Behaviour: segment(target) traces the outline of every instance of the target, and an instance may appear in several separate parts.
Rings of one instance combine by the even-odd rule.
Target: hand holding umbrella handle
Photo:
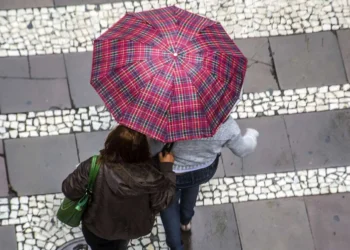
[[[164,155],[161,153],[159,153],[158,158],[159,158],[159,162],[162,163],[174,163],[174,157],[172,153],[167,153]],[[161,167],[161,166],[162,165],[158,166]]]
[[[174,144],[173,142],[171,143],[166,143],[163,148],[162,151],[161,150],[163,156],[165,156],[166,153],[170,153]]]

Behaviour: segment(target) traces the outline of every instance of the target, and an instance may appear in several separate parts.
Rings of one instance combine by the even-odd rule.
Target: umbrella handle
[[[174,142],[170,143],[166,143],[163,148],[162,151],[161,150],[163,156],[165,156],[166,153],[170,153],[174,144]]]

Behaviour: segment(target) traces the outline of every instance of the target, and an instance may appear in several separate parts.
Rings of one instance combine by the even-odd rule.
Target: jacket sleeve
[[[234,136],[229,140],[228,140],[224,146],[228,147],[234,154],[240,157],[244,157],[248,155],[254,151],[257,145],[257,138],[259,135],[258,131],[254,129],[248,128],[245,135],[243,136],[242,137],[240,129],[237,123],[235,122],[234,128],[233,128],[236,132]]]
[[[168,207],[170,205],[174,198],[176,190],[176,176],[174,172],[172,171],[172,167],[173,163],[169,163],[168,162],[164,163],[160,163],[160,169],[164,176],[163,184],[159,189],[160,191],[156,193],[150,195],[151,204],[151,208],[154,213],[155,214],[156,214]]]
[[[158,154],[163,148],[165,144],[161,142],[156,140],[149,137],[147,139],[149,144],[150,152],[152,157]]]
[[[67,198],[74,201],[74,200],[78,200],[85,194],[85,190],[88,184],[89,173],[90,167],[90,161],[92,160],[87,160],[79,165],[63,182],[62,185],[62,191]]]

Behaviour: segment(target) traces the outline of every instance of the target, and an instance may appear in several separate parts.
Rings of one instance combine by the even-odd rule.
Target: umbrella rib
[[[212,53],[207,53],[206,56],[206,58],[212,58],[212,56],[216,54],[223,55],[224,55],[231,58],[236,56],[229,54],[218,51],[209,51]],[[199,54],[197,53],[192,53],[189,55],[191,56],[191,54],[193,55]],[[187,65],[187,63],[184,63],[186,62],[182,59],[183,63]],[[190,70],[192,68],[188,66],[187,68]],[[243,58],[245,59],[244,55],[243,57],[237,57],[239,58]],[[217,62],[214,60],[210,59],[210,61],[212,61]],[[207,68],[208,72],[209,71],[211,70]],[[234,61],[234,58],[231,60]]]
[[[224,81],[225,83],[225,85],[220,89],[222,90],[226,90],[230,86],[228,81]],[[209,72],[209,73],[211,76],[212,77],[215,79],[215,77],[211,71],[210,73],[210,70],[206,68],[205,71]],[[217,99],[222,99],[222,98],[225,93],[225,91],[222,91],[222,92],[219,98]],[[218,74],[218,78],[222,78],[219,76]]]
[[[99,81],[104,82],[106,78],[107,80],[109,75],[112,76],[111,71],[108,72],[106,73],[108,74],[105,74],[101,77],[93,80],[94,82],[98,80]],[[104,92],[107,87],[105,85],[100,91],[100,92]],[[120,109],[124,108],[127,104],[125,104],[118,107],[120,107]],[[140,60],[142,61],[137,61],[137,64],[144,62],[146,60]],[[124,72],[120,74],[118,75],[123,75],[124,73]],[[130,63],[130,65],[134,64],[136,63]],[[148,72],[144,72],[145,75]],[[115,88],[113,85],[112,86]]]
[[[198,89],[196,87],[193,83],[193,82],[192,78],[188,76],[188,74],[186,70],[184,70],[185,74],[187,75],[189,79],[191,79],[192,86],[196,89],[196,93],[198,93]],[[198,96],[198,97],[202,106],[202,109],[205,114],[204,110],[206,109],[204,109],[205,105],[199,95]],[[211,128],[210,124],[210,120],[209,122],[207,115],[205,115],[206,120],[209,128]],[[182,64],[186,67],[187,67],[187,64]],[[190,66],[189,69],[190,71]]]
[[[138,41],[131,38],[127,39],[121,38],[119,39],[114,39],[113,41],[132,41],[132,42],[141,44],[146,46],[150,46],[152,49],[156,49],[156,50],[161,52],[166,48],[162,48],[155,44],[152,44],[146,43],[142,41]],[[110,43],[111,42],[110,40],[100,39],[98,38],[94,41],[97,42],[106,43],[106,42]],[[172,52],[171,51],[167,49],[168,52]],[[160,42],[162,42],[161,40]]]
[[[238,54],[236,54],[228,53],[228,51],[224,51],[220,50],[219,51],[215,51],[211,49],[206,49],[208,48],[207,46],[205,50],[198,50],[195,48],[194,48],[191,50],[186,50],[181,53],[196,54],[197,54],[201,52],[206,52],[215,54],[216,53],[222,54],[228,56],[241,57],[245,58],[245,57],[242,53]],[[206,46],[211,43],[208,43],[204,46]],[[192,46],[191,47],[192,49]]]
[[[128,103],[130,103],[139,97],[139,96],[142,92],[142,91],[146,86],[152,82],[154,78],[157,73],[154,73],[148,82],[144,84],[137,94],[137,95],[132,98]],[[167,60],[159,64],[159,69],[162,65],[163,66],[170,60]],[[131,108],[131,106],[130,104],[128,108],[124,114],[124,115],[128,113],[127,111]],[[123,120],[123,116],[119,119],[122,120]],[[123,107],[127,105],[126,103]]]
[[[206,72],[212,77],[215,79],[216,78],[210,70],[211,69],[209,69],[205,66],[204,68],[205,72]],[[220,88],[223,89],[229,88],[229,83],[228,81],[224,81],[225,83],[224,87]],[[186,65],[188,64],[184,64],[186,68],[188,68],[189,71],[192,68]],[[204,106],[202,99],[201,99],[199,95],[199,99],[200,99],[203,106]],[[225,94],[224,93],[223,91],[222,94],[221,94],[219,99],[221,99],[221,96]],[[222,77],[218,75],[217,77],[222,79]],[[198,90],[194,84],[193,86],[197,89],[197,93],[198,91]],[[188,77],[191,79],[193,78]],[[208,118],[207,121],[209,122]],[[186,70],[185,72],[187,72]],[[204,107],[203,108],[204,110]]]
[[[183,47],[187,47],[185,46],[194,39],[199,33],[202,29],[206,28],[211,26],[216,23],[211,23],[213,24],[210,24],[206,26],[202,27],[203,28],[197,31],[199,32],[193,36],[192,39],[191,39],[186,42],[185,43]],[[183,30],[184,30],[186,26],[182,26],[182,29],[180,29],[177,35],[176,43],[176,47],[178,47],[178,42],[179,44],[180,39],[178,39],[178,38]],[[208,21],[210,19],[203,18],[201,19],[199,25],[197,22],[197,27]],[[190,15],[184,20],[183,24],[184,23],[185,23],[194,16]]]
[[[232,54],[224,53],[226,52],[216,51],[208,51],[207,55],[206,53],[207,58],[212,58],[212,56],[216,54],[220,55],[224,55],[231,58],[233,62],[234,60],[235,62],[235,58],[237,58],[237,60],[243,59],[247,60],[245,56],[242,54],[237,56]],[[193,54],[199,54],[197,53],[190,53]],[[216,62],[215,61],[211,59],[211,61],[212,61]],[[211,70],[209,69],[208,69],[209,71]]]
[[[152,27],[152,29],[159,31],[159,29],[158,28],[153,26],[150,22],[146,21],[148,20],[141,17],[141,16],[136,13],[130,13],[130,15],[131,15],[137,19],[141,21],[146,23],[147,24],[151,27]],[[157,39],[158,41],[164,45],[165,45],[163,49],[167,50],[168,52],[172,53],[170,49],[168,49],[166,45],[168,45],[163,41],[164,39],[164,37],[163,37],[161,32],[158,32],[159,35],[161,39]],[[152,14],[152,12],[149,13]]]
[[[172,85],[170,100],[168,107],[168,116],[170,116],[169,113],[170,113],[169,108],[169,106],[171,106],[172,99],[171,97],[174,91],[174,81],[175,77],[174,76],[172,83],[171,87]],[[168,126],[169,122],[169,117],[167,121],[168,123],[166,127],[168,131],[169,130],[170,130]],[[176,66],[176,63],[174,59],[173,64],[173,68],[177,67]],[[168,140],[168,138],[170,133],[167,133],[166,140],[167,142]]]
[[[171,43],[169,37],[168,37],[166,32],[164,32],[164,38],[162,32],[160,32],[160,36],[166,41],[162,42],[164,41],[160,41],[166,45],[169,45],[171,48],[172,49],[168,49],[168,46],[166,46],[168,52],[173,53],[172,50],[176,51],[175,50],[175,48]],[[165,10],[165,14],[168,15],[166,16],[174,20],[175,22],[175,19],[171,14],[166,11]],[[160,23],[160,25],[161,29],[165,29],[163,23]],[[158,17],[152,12],[149,13],[154,16],[156,18]],[[168,44],[167,39],[170,43]],[[151,26],[155,29],[152,25]],[[164,39],[165,37],[166,39]]]
[[[152,49],[154,48],[159,51],[167,50],[168,52],[172,53],[171,50],[170,50],[166,47],[162,48],[157,45],[146,43],[145,43],[141,41],[136,41],[132,39],[122,39],[119,41],[133,41],[133,42],[142,44],[148,46],[152,47]],[[161,43],[163,44],[165,43],[161,40],[157,40]]]
[[[93,83],[97,80],[100,81],[104,81],[108,76],[111,72],[111,70],[109,70],[104,74],[99,73],[99,77],[95,78],[95,77],[91,79],[91,83]],[[132,62],[119,66],[121,67],[113,67],[113,69],[120,69],[126,66],[130,66],[134,64],[138,64],[143,62],[147,60],[137,60]],[[112,67],[108,67],[109,69]]]

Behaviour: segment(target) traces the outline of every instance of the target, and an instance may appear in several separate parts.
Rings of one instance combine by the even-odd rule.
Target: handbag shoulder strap
[[[95,182],[99,171],[99,164],[97,164],[97,161],[98,157],[96,154],[94,157],[93,155],[91,166],[89,173],[88,187],[87,188],[90,193],[92,193]]]

